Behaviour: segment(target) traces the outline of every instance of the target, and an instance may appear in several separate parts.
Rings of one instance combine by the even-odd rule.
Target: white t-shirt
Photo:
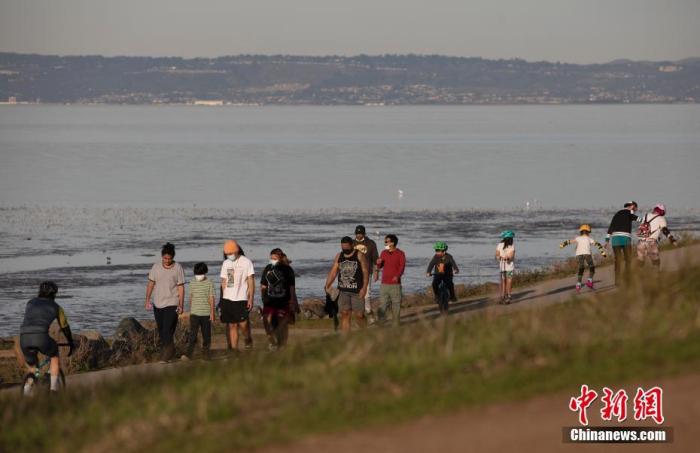
[[[665,216],[661,216],[651,213],[647,213],[642,222],[650,219],[650,230],[651,234],[649,239],[659,240],[662,230],[662,229],[667,227],[667,222]]]
[[[505,272],[514,271],[514,263],[513,259],[508,260],[506,257],[507,254],[513,253],[513,258],[515,251],[514,246],[509,246],[504,253],[504,242],[499,242],[496,249],[499,260],[499,266],[501,272]]]
[[[584,235],[580,235],[574,239],[576,246],[576,256],[583,255],[592,255],[591,249],[591,245],[595,244],[595,240],[588,236]]]
[[[254,275],[254,268],[251,260],[244,256],[240,256],[234,261],[227,259],[222,263],[220,277],[227,280],[224,289],[223,298],[233,301],[248,301],[248,281],[247,277]]]

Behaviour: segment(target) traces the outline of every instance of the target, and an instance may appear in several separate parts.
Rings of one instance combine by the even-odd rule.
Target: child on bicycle
[[[576,284],[576,292],[579,293],[582,287],[582,278],[587,264],[589,271],[589,277],[586,282],[586,286],[591,289],[595,289],[593,279],[595,272],[595,267],[591,250],[591,245],[595,245],[598,249],[603,257],[607,256],[603,246],[589,236],[592,230],[590,225],[584,224],[579,227],[580,236],[565,241],[560,244],[560,248],[564,248],[570,244],[576,243],[576,249],[575,254],[578,261],[578,280]]]
[[[71,330],[63,310],[55,301],[58,288],[54,282],[47,281],[40,284],[38,297],[30,300],[27,304],[23,322],[20,328],[20,347],[25,359],[27,367],[30,373],[35,373],[38,362],[38,352],[50,358],[50,391],[58,391],[58,384],[60,368],[59,349],[55,340],[49,336],[49,327],[56,319],[69,345],[68,357],[73,353],[73,340]],[[34,383],[32,379],[26,381],[24,390],[25,394],[30,394]]]
[[[514,259],[515,255],[514,238],[514,232],[510,230],[506,230],[501,233],[501,240],[497,245],[495,257],[499,263],[500,285],[500,299],[499,303],[508,304],[512,301],[512,282],[514,271]]]
[[[450,301],[456,301],[453,279],[454,275],[460,273],[453,256],[447,252],[448,247],[446,243],[442,241],[438,241],[434,245],[435,254],[429,263],[425,275],[433,277],[432,287],[434,296],[436,303],[440,303],[438,296],[440,283],[443,282],[447,285]]]

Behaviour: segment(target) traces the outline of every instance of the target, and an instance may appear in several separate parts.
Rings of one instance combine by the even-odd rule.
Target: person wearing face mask
[[[624,282],[625,285],[629,283],[631,273],[632,251],[632,240],[631,235],[633,222],[639,222],[640,218],[635,213],[638,208],[638,204],[634,201],[630,201],[624,204],[624,208],[616,213],[613,217],[610,224],[605,241],[606,250],[610,242],[612,246],[614,258],[615,283],[618,286]]]
[[[325,285],[326,293],[330,294],[334,292],[332,286],[336,276],[338,280],[338,297],[337,302],[341,317],[341,331],[345,333],[349,332],[351,328],[351,318],[354,316],[360,326],[365,326],[364,298],[367,292],[369,271],[365,255],[353,248],[353,240],[348,236],[341,238],[341,252],[335,255],[332,267],[327,277]]]
[[[374,318],[372,312],[371,300],[372,280],[374,264],[378,258],[378,251],[375,241],[366,236],[366,230],[364,225],[357,225],[355,229],[355,238],[353,241],[353,245],[355,249],[365,254],[369,267],[369,276],[368,289],[365,298],[365,314],[370,324],[374,324]]]
[[[158,333],[161,350],[161,362],[171,361],[175,354],[175,349],[173,339],[178,320],[178,315],[183,312],[185,291],[184,286],[184,271],[181,265],[174,261],[175,253],[175,245],[167,243],[161,248],[161,261],[153,265],[148,275],[148,281],[146,291],[145,309],[153,311]],[[151,300],[152,295],[154,300],[152,305]]]
[[[398,325],[400,321],[400,312],[402,296],[401,279],[405,269],[406,259],[404,252],[397,248],[398,238],[395,234],[390,234],[385,236],[384,244],[386,249],[381,252],[379,259],[376,262],[375,281],[379,280],[379,274],[381,270],[380,303],[377,314],[380,322],[386,322],[386,311],[391,307],[394,325]]]
[[[269,350],[274,350],[286,346],[288,335],[288,327],[298,309],[298,305],[295,287],[295,274],[285,253],[280,248],[275,248],[270,253],[270,261],[263,271],[260,282],[263,305],[263,320],[269,343]]]
[[[213,282],[207,278],[208,268],[205,262],[200,262],[194,265],[195,278],[191,280],[189,285],[190,289],[190,334],[187,353],[180,359],[188,359],[192,358],[199,331],[201,327],[202,337],[202,350],[204,358],[208,359],[210,354],[211,336],[211,324],[215,318],[214,299],[215,301],[215,288]]]
[[[227,240],[224,245],[224,253],[227,257],[222,264],[220,273],[222,293],[223,297],[220,303],[221,321],[226,324],[227,338],[231,349],[238,350],[238,344],[239,328],[245,336],[249,327],[249,312],[253,309],[255,280],[253,263],[243,253],[237,242],[232,240]]]

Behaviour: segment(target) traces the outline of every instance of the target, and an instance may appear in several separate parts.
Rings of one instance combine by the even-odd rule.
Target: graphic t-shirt
[[[289,266],[279,263],[275,266],[268,264],[263,271],[260,282],[261,286],[267,287],[266,295],[263,300],[263,305],[276,308],[287,308],[291,299],[291,287],[295,285],[295,278],[293,269]]]
[[[363,277],[360,259],[364,259],[364,255],[357,251],[353,251],[352,255],[347,257],[341,252],[338,259],[339,270],[338,271],[338,289],[343,292],[359,293],[363,285]]]
[[[221,279],[226,279],[226,282],[223,293],[223,298],[234,301],[248,301],[248,277],[254,275],[254,268],[251,260],[244,256],[240,256],[234,261],[227,259],[222,263],[220,275]]]
[[[210,297],[215,298],[215,288],[213,282],[207,278],[201,281],[194,279],[190,281],[191,306],[190,311],[192,315],[201,316],[209,316],[211,313],[211,308],[209,303]]]
[[[434,255],[429,264],[426,273],[431,274],[435,268],[435,274],[443,274],[449,277],[453,276],[455,267],[457,269],[456,263],[453,258],[451,254],[446,253],[442,256]]]
[[[184,271],[182,267],[178,262],[174,262],[170,268],[166,268],[160,262],[153,265],[148,275],[148,279],[155,283],[153,294],[153,305],[158,308],[162,308],[170,306],[177,306],[179,302],[178,286],[184,285],[185,282]]]

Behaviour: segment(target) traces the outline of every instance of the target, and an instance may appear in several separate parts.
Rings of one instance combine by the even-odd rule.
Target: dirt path
[[[491,405],[480,408],[461,411],[450,415],[424,417],[411,422],[346,433],[311,436],[297,443],[269,447],[260,451],[267,453],[328,452],[338,453],[371,452],[392,453],[420,453],[429,452],[454,453],[477,452],[481,453],[498,452],[536,452],[541,453],[567,451],[578,452],[625,451],[656,451],[697,452],[699,431],[696,423],[700,416],[700,375],[694,374],[685,376],[638,383],[634,386],[622,386],[633,396],[638,384],[646,388],[660,384],[664,390],[664,415],[666,420],[663,426],[671,426],[675,432],[673,444],[601,444],[567,444],[562,442],[562,427],[577,426],[576,414],[568,410],[567,404],[572,394],[561,393],[534,398],[526,401]],[[635,422],[630,415],[624,424],[608,423],[609,426],[655,426],[653,422]],[[605,426],[598,413],[589,411],[590,426]],[[594,404],[590,410],[600,409]]]
[[[596,294],[604,294],[615,290],[613,266],[596,268],[594,292],[584,287],[580,294],[576,295],[574,287],[576,282],[576,276],[550,280],[528,287],[514,289],[513,301],[509,306],[498,305],[493,298],[485,297],[463,300],[450,304],[450,315],[467,314],[475,310],[485,309],[490,311],[506,313],[510,311],[544,306],[569,301],[573,296],[580,297],[590,297]],[[662,271],[676,271],[683,265],[691,264],[696,265],[700,264],[700,244],[661,252]],[[420,308],[401,318],[406,321],[416,320],[420,315],[438,316],[437,308],[433,307],[425,308]]]
[[[450,311],[451,316],[467,316],[479,310],[492,311],[496,314],[568,301],[574,294],[575,276],[547,281],[529,287],[518,289],[513,294],[514,298],[513,303],[507,306],[499,305],[491,298],[486,297],[462,300],[451,304]],[[147,374],[165,371],[181,364],[179,361],[167,364],[149,363],[94,371],[67,376],[67,386],[91,385],[128,374]],[[671,250],[662,253],[662,269],[666,271],[676,270],[684,263],[700,264],[700,244]],[[614,274],[612,266],[598,269],[596,275],[596,291],[591,291],[586,288],[578,297],[590,297],[596,294],[614,291]],[[403,322],[414,322],[421,318],[429,318],[439,316],[436,306],[419,306],[406,311],[402,318]],[[290,331],[290,342],[303,338],[331,334],[334,332],[315,329],[292,329]],[[265,344],[263,329],[255,329],[256,349]],[[212,345],[213,350],[225,348],[225,340],[217,334]],[[17,391],[11,387],[3,391]],[[7,354],[15,354],[11,351],[1,351]]]

